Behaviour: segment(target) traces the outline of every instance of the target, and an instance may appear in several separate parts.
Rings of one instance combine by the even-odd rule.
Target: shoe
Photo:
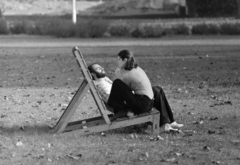
[[[184,126],[183,124],[180,124],[175,121],[170,124],[171,127],[180,128]]]
[[[130,111],[127,112],[127,117],[133,117],[134,115],[134,113]]]
[[[171,131],[176,132],[179,130],[177,129],[172,128],[170,124],[169,125],[168,123],[164,125],[164,131],[167,132],[173,132]]]

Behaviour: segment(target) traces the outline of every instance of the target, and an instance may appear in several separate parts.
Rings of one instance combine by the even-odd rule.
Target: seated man
[[[154,108],[156,108],[160,113],[160,127],[164,126],[164,131],[168,132],[171,131],[176,131],[178,130],[174,128],[179,128],[183,127],[183,124],[178,124],[174,119],[172,111],[167,100],[164,92],[162,88],[157,86],[153,86],[155,87],[152,87],[154,95]],[[111,92],[112,84],[113,83],[107,76],[106,78],[106,73],[104,69],[99,65],[95,63],[88,66],[88,69],[92,75],[93,81],[102,98],[106,105],[107,105],[109,96]],[[126,116],[130,116],[128,117],[135,115],[131,112],[130,108],[127,113],[124,111],[119,112],[116,114],[114,116],[111,120],[115,120],[116,118]],[[112,113],[115,110],[111,110]]]

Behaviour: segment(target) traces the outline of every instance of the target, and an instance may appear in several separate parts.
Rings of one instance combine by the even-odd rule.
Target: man
[[[152,87],[154,95],[154,106],[156,109],[160,111],[160,127],[162,126],[164,127],[164,131],[168,132],[171,131],[176,131],[179,130],[175,128],[179,128],[183,127],[183,124],[178,124],[174,119],[172,111],[167,100],[164,92],[162,88],[157,86],[153,86],[155,87]],[[107,105],[109,97],[110,96],[113,82],[107,77],[106,78],[106,73],[103,67],[96,63],[95,63],[88,66],[88,69],[92,75],[93,81],[103,100],[106,104]],[[117,112],[111,120],[114,120],[119,117],[128,116],[130,117],[134,115],[131,111],[130,109],[127,111],[123,111]],[[109,111],[114,112],[114,109]],[[128,108],[127,106],[126,109]]]

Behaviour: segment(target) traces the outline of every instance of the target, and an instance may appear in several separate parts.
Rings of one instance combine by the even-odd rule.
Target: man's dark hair
[[[98,63],[92,63],[94,64],[90,64],[88,67],[89,72],[91,73],[95,73],[95,69],[94,71],[93,66],[94,65]]]
[[[123,61],[126,57],[127,61],[126,64],[124,68],[126,70],[130,70],[134,68],[137,68],[138,66],[138,65],[135,61],[134,56],[132,52],[128,50],[123,50],[119,52],[118,55]]]
[[[98,63],[92,63],[94,64],[90,64],[88,67],[89,72],[92,73],[96,73],[94,69],[93,68],[94,65]],[[93,78],[95,77],[91,76],[93,80],[95,79]]]

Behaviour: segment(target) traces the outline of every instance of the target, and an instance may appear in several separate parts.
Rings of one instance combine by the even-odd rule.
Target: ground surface
[[[240,91],[239,87],[240,83],[240,42],[239,37],[174,37],[151,40],[116,39],[98,39],[94,40],[86,39],[55,39],[46,37],[26,36],[0,36],[0,98],[1,102],[0,113],[0,164],[77,164],[81,163],[86,164],[222,164],[240,164]],[[81,137],[77,131],[58,135],[49,134],[50,127],[55,124],[71,99],[75,91],[82,81],[82,75],[71,52],[72,46],[79,46],[87,63],[97,62],[104,67],[111,78],[115,69],[116,55],[120,50],[127,48],[133,50],[140,65],[147,73],[153,85],[161,85],[165,91],[174,112],[176,120],[185,125],[182,130],[185,134],[169,134],[161,132],[163,140],[151,141],[151,135],[146,129],[139,126],[105,132],[104,136],[100,134]],[[72,120],[99,115],[93,100],[88,93]]]

